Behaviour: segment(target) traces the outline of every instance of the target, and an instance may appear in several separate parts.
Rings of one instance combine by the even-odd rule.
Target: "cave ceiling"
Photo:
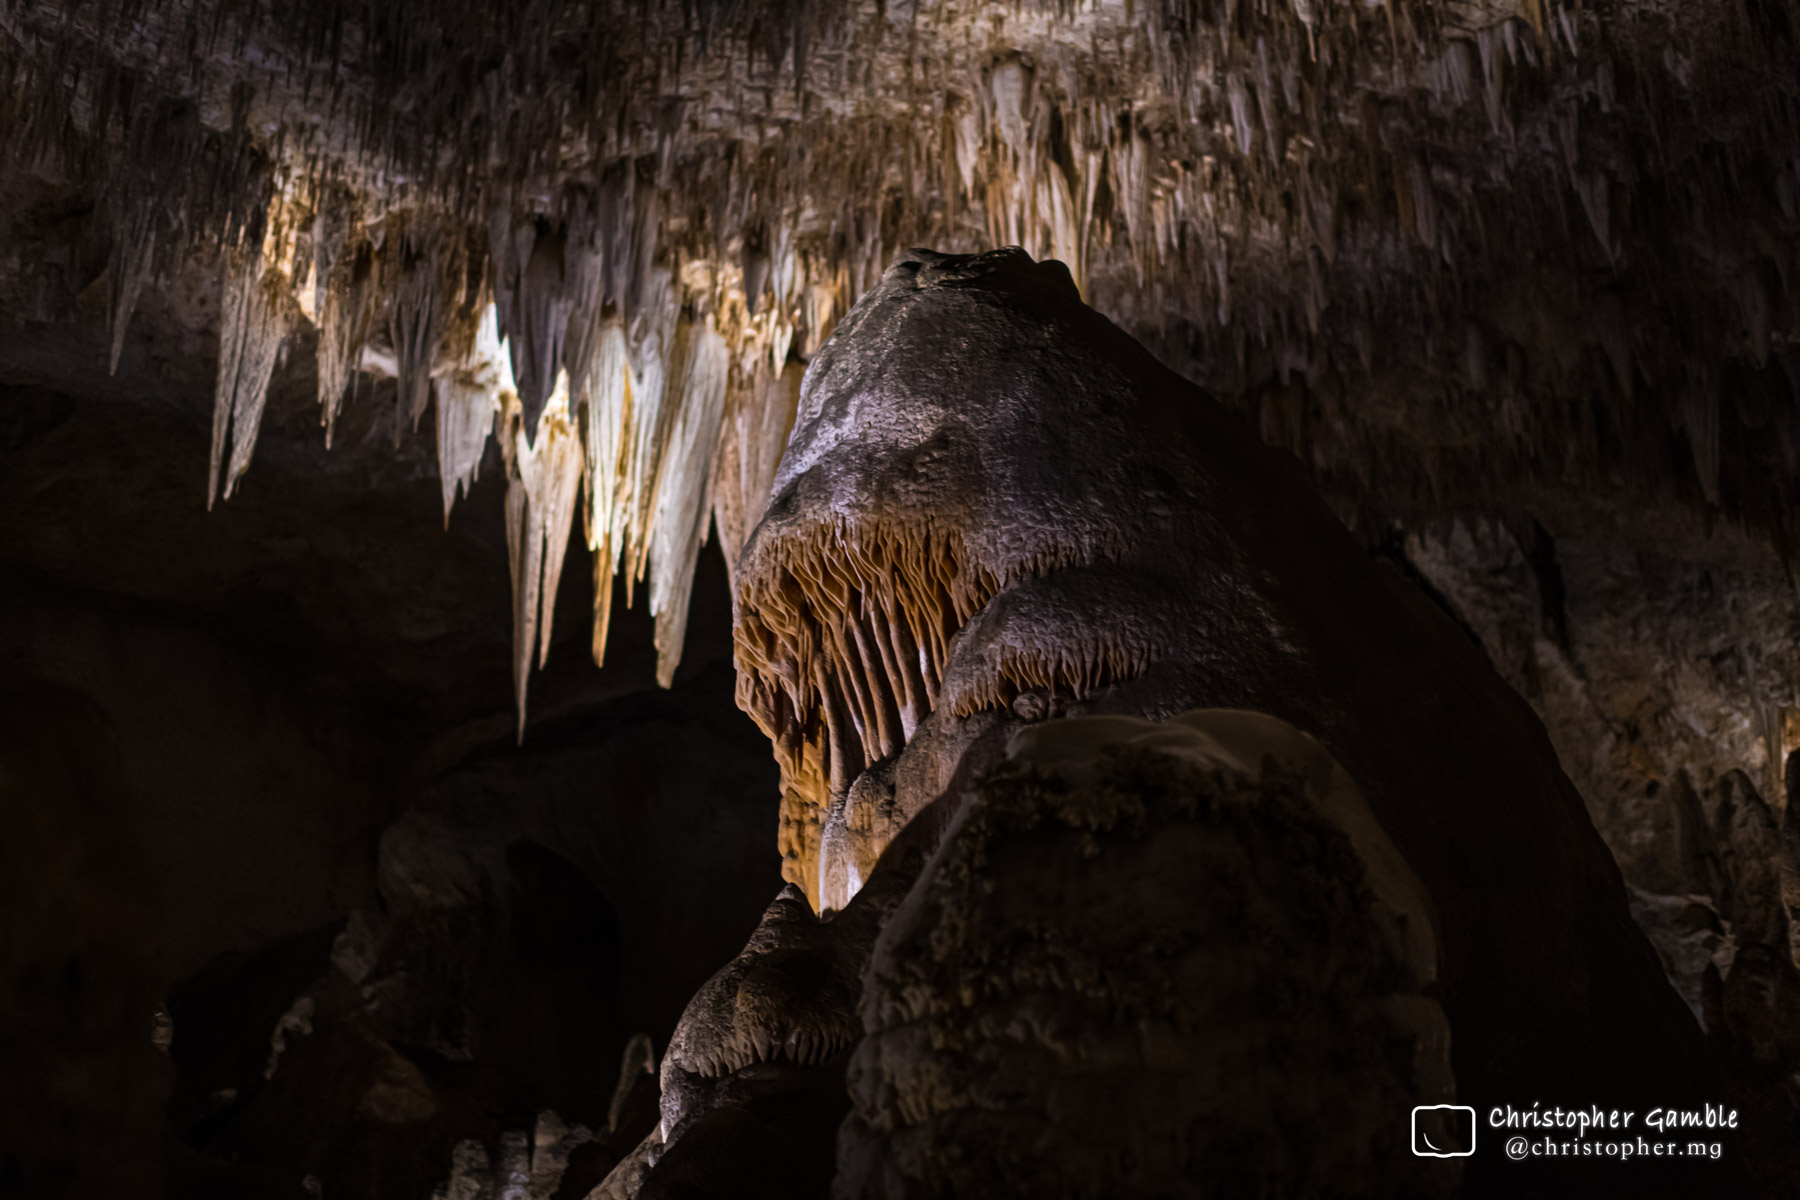
[[[603,657],[615,574],[647,593],[664,681],[679,661],[696,555],[714,525],[732,563],[761,510],[792,419],[800,370],[845,310],[912,245],[966,252],[1009,243],[1066,263],[1087,300],[1306,462],[1343,518],[1372,537],[1391,519],[1578,510],[1666,537],[1723,526],[1786,559],[1796,461],[1792,279],[1800,198],[1794,10],[1780,3],[1135,3],[442,4],[14,3],[0,10],[0,114],[5,172],[0,302],[30,336],[9,353],[16,374],[55,376],[44,330],[81,327],[83,359],[130,383],[212,371],[211,464],[194,495],[219,504],[245,485],[269,392],[311,377],[326,444],[350,409],[375,403],[398,456],[436,448],[446,522],[497,440],[513,583],[514,678],[522,728],[529,671],[547,655],[562,572],[595,572],[595,659]],[[563,553],[568,529],[582,530],[591,559]]]
[[[885,1056],[918,1004],[958,1022],[986,964],[1086,944],[1140,966],[1136,929],[1239,907],[1205,870],[1172,871],[1182,903],[1114,911],[1132,853],[1107,789],[1179,777],[1202,805],[1149,805],[1129,822],[1266,873],[1254,887],[1334,952],[1296,954],[1267,977],[1322,989],[1341,945],[1363,945],[1375,1008],[1452,1029],[1457,1093],[1590,1056],[1618,1077],[1706,1057],[1753,1121],[1744,1156],[1766,1195],[1800,1195],[1800,522],[1800,3],[1795,0],[756,0],[318,0],[0,0],[0,866],[0,891],[35,899],[1,938],[0,1071],[80,1082],[76,1118],[3,1085],[0,1160],[127,1195],[179,1130],[170,1186],[279,1173],[284,1195],[496,1195],[543,1151],[534,1197],[631,1195],[668,1150],[662,1184],[709,1160],[734,1196],[764,1161],[788,1198],[899,1165],[924,1180],[980,1157],[886,1145],[884,1128],[967,1062],[846,1088],[845,1061]],[[1105,706],[1135,723],[1194,709],[1254,708],[1321,740],[1307,777],[1262,787],[1291,825],[1230,827],[1194,815],[1249,785],[1116,757]],[[1289,887],[1291,844],[1353,791],[1433,899],[1445,974],[1388,951],[1360,907]],[[1041,830],[1039,784],[1000,768],[1017,750],[1080,772]],[[1188,717],[1190,760],[1262,754],[1217,714]],[[1196,996],[1256,953],[1228,936],[1194,932]],[[1107,1104],[1079,1121],[1142,1141],[1180,1109]],[[1448,1097],[1446,1079],[1355,1069],[1383,1104]],[[802,1103],[766,1127],[708,1118],[799,1080]],[[1063,933],[1015,957],[1013,896],[1060,914]],[[1330,870],[1392,882],[1365,845]],[[935,853],[989,872],[927,877]],[[980,1021],[1017,1028],[1001,989]]]

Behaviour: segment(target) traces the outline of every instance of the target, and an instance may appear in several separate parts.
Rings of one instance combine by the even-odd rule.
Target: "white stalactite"
[[[623,513],[617,524],[625,539],[623,569],[626,573],[628,596],[645,571],[653,512],[655,483],[666,445],[668,374],[680,335],[679,300],[669,271],[659,268],[642,287],[643,296],[632,318],[631,335],[630,422],[617,502]]]
[[[535,439],[527,439],[523,412],[515,394],[506,395],[506,419],[510,464],[507,509],[508,548],[513,580],[515,694],[518,710],[518,737],[523,741],[529,675],[534,648],[541,668],[547,657],[551,639],[555,597],[567,548],[582,476],[582,448],[569,408],[567,376],[562,374],[540,417]]]
[[[274,366],[287,330],[285,300],[274,272],[266,272],[262,255],[254,250],[227,254],[220,308],[220,355],[216,385],[208,491],[209,509],[220,493],[223,466],[223,497],[230,498],[235,484],[250,463]]]
[[[485,310],[470,354],[460,364],[435,379],[437,443],[446,527],[459,490],[466,497],[478,475],[480,463],[505,394],[516,395],[506,349],[499,339],[495,309],[490,304]]]
[[[615,320],[601,325],[590,361],[589,379],[583,391],[586,396],[586,542],[594,557],[595,585],[592,652],[596,665],[603,665],[610,618],[612,587],[625,540],[620,498],[623,493],[628,424],[631,411],[631,369],[624,327]]]
[[[788,357],[812,355],[859,292],[874,282],[888,250],[871,224],[843,254],[808,241],[802,212],[740,216],[757,241],[727,261],[685,259],[661,244],[668,181],[651,185],[628,160],[563,212],[538,199],[535,212],[495,207],[488,220],[486,285],[494,297],[472,339],[457,340],[451,249],[427,244],[428,219],[396,210],[359,224],[359,199],[335,184],[292,204],[311,232],[302,310],[319,328],[319,390],[328,443],[354,369],[396,376],[402,386],[397,434],[435,391],[439,464],[446,522],[459,494],[468,495],[496,418],[508,464],[507,518],[515,613],[514,671],[522,734],[531,660],[546,661],[568,527],[584,480],[583,524],[595,574],[594,659],[603,662],[615,577],[624,571],[627,601],[648,574],[661,683],[669,684],[678,665],[697,556],[716,518],[730,566],[760,515],[796,409],[800,366]],[[1109,171],[1119,219],[1143,270],[1174,246],[1179,209],[1153,168],[1149,141],[1121,108],[1057,109],[1069,83],[1057,70],[1013,59],[968,77],[942,99],[944,170],[994,238],[1063,260],[1084,292],[1100,173]],[[227,492],[248,460],[268,376],[294,272],[265,266],[252,289],[248,272],[231,275],[224,326],[233,336],[221,361],[218,451]],[[555,390],[537,419],[515,373],[521,362],[539,383],[554,376]],[[1051,146],[1058,110],[1073,159]]]
[[[790,363],[778,374],[766,371],[752,376],[753,385],[735,389],[728,401],[717,453],[713,489],[713,512],[727,566],[735,581],[736,562],[770,498],[774,479],[797,409],[802,370],[798,363]]]
[[[142,78],[113,121],[97,106],[110,72],[148,49],[185,45],[191,6],[151,2],[125,21],[69,23],[54,4],[18,7],[1,50],[31,115],[21,178],[52,167],[112,198],[108,301],[115,370],[136,299],[161,263],[207,261],[267,201],[264,244],[225,249],[209,498],[231,493],[251,458],[273,367],[296,309],[318,328],[318,389],[327,446],[358,368],[398,378],[403,421],[416,422],[434,388],[445,513],[472,484],[497,411],[508,468],[520,709],[532,655],[543,661],[577,473],[585,479],[584,524],[595,570],[594,659],[602,660],[615,578],[650,583],[661,679],[672,679],[694,566],[710,508],[732,559],[759,516],[793,411],[797,373],[849,306],[914,239],[957,251],[1014,243],[1065,262],[1082,291],[1134,333],[1192,318],[1181,339],[1226,380],[1269,365],[1328,376],[1375,362],[1376,317],[1425,297],[1434,310],[1481,281],[1451,256],[1526,233],[1520,253],[1539,253],[1527,222],[1584,222],[1607,261],[1642,252],[1629,139],[1620,140],[1613,56],[1640,37],[1567,5],[1460,9],[1428,21],[1311,0],[1237,8],[1237,18],[1173,39],[1159,6],[1107,3],[1006,9],[978,37],[962,11],[905,9],[931,36],[894,38],[902,9],[807,7],[795,17],[792,87],[776,85],[728,19],[694,57],[622,54],[608,80],[525,67],[479,26],[459,32],[521,70],[495,71],[465,92],[451,66],[459,30],[396,57],[379,22],[354,31],[369,56],[317,63],[249,9],[215,13],[241,51],[193,57],[190,102],[168,107],[170,79]],[[1725,267],[1757,369],[1782,356],[1790,263],[1738,233],[1705,253]],[[1631,72],[1669,147],[1685,144],[1721,109],[1707,63],[1672,45]],[[1670,430],[1687,436],[1704,499],[1715,509],[1736,490],[1718,376],[1696,380]],[[1496,135],[1509,196],[1538,199],[1500,229],[1493,186],[1431,140],[1460,119]],[[610,11],[645,46],[672,46],[692,22],[683,5]],[[1629,322],[1592,324],[1628,402],[1635,386]],[[1790,154],[1750,212],[1797,209]],[[476,112],[482,145],[432,144],[430,132]],[[1525,438],[1524,402],[1508,392],[1495,409],[1512,436]],[[69,70],[64,45],[89,47],[95,69]],[[473,332],[479,291],[498,311]],[[548,26],[529,31],[545,47],[569,44]],[[1528,181],[1549,169],[1553,195]]]
[[[660,686],[670,687],[682,650],[696,560],[703,545],[710,516],[709,487],[730,372],[730,347],[709,320],[690,331],[677,406],[664,443],[664,460],[657,477],[652,536],[650,612],[656,620],[655,641],[658,653],[657,675]]]

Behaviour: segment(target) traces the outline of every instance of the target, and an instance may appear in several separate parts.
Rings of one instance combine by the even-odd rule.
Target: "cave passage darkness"
[[[1800,1196],[1800,2],[1133,0],[399,0],[376,8],[333,0],[12,0],[0,5],[0,1197],[586,1200],[981,1197]],[[1629,1115],[1600,1129],[1519,1120],[1545,1110]]]

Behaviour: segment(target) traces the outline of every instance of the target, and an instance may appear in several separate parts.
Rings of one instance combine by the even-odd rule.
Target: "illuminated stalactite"
[[[1601,481],[1627,495],[1678,496],[1787,542],[1800,429],[1784,380],[1800,371],[1789,282],[1800,270],[1793,42],[1778,11],[1675,9],[1653,21],[1629,5],[1389,6],[817,4],[771,26],[736,8],[578,4],[545,15],[405,2],[372,23],[364,10],[327,4],[284,15],[225,1],[147,4],[132,14],[21,3],[6,14],[0,118],[14,166],[107,193],[112,358],[126,347],[137,296],[183,259],[219,257],[226,287],[214,490],[228,492],[248,464],[267,372],[286,334],[313,324],[327,441],[359,366],[377,365],[401,382],[399,434],[437,397],[442,422],[473,438],[457,374],[481,312],[494,305],[529,443],[562,371],[584,461],[584,524],[596,578],[595,659],[602,657],[614,575],[650,584],[664,678],[672,676],[704,496],[730,552],[744,541],[792,404],[789,361],[809,359],[856,297],[913,244],[965,251],[1008,242],[1067,263],[1085,297],[1191,374],[1242,403],[1267,437],[1300,454],[1349,516],[1372,521],[1556,481]],[[725,381],[688,395],[688,328],[718,337]],[[14,266],[52,315],[58,263]],[[261,237],[269,261],[252,296],[242,247]]]

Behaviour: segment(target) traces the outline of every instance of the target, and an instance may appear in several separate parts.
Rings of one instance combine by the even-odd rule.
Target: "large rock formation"
[[[1702,1098],[1715,1085],[1698,1032],[1630,918],[1617,870],[1534,716],[1450,620],[1357,548],[1296,468],[1080,301],[1065,269],[1010,250],[969,258],[914,251],[853,309],[812,365],[770,507],[741,559],[736,613],[740,700],[771,737],[782,769],[785,872],[852,929],[891,906],[919,867],[882,862],[891,836],[933,808],[910,848],[954,817],[964,787],[1003,756],[1007,728],[1089,712],[1162,717],[1200,705],[1264,710],[1317,737],[1364,787],[1370,809],[1433,898],[1441,947],[1441,986],[1458,1095],[1481,1106],[1573,1093],[1629,1108],[1648,1095]],[[750,1058],[781,1058],[780,1035],[812,1026],[704,991],[684,1017],[721,1045],[777,1046]],[[1490,1159],[1471,1163],[1470,1186],[1591,1187],[1583,1172]],[[1004,959],[1003,940],[967,951],[976,964]],[[1697,1180],[1665,1167],[1655,1183],[1681,1190]],[[847,935],[833,940],[850,960],[869,952]],[[1009,925],[1059,919],[1024,906]],[[833,1003],[821,984],[801,999],[809,1008]],[[709,1075],[749,1065],[725,1054]]]
[[[1720,12],[1691,0],[1645,12],[1624,0],[1370,5],[884,3],[630,4],[591,0],[534,8],[410,1],[374,14],[334,3],[290,12],[228,0],[158,0],[125,10],[18,3],[0,39],[5,311],[38,324],[85,320],[90,360],[145,383],[213,354],[210,491],[229,496],[251,464],[269,394],[281,388],[294,347],[319,364],[311,385],[328,431],[360,404],[353,381],[373,372],[397,379],[387,406],[396,435],[433,405],[446,500],[467,484],[497,415],[519,557],[518,702],[583,477],[583,528],[600,577],[648,578],[665,675],[679,658],[692,563],[712,509],[733,560],[762,505],[792,408],[790,356],[806,357],[906,245],[973,250],[1011,243],[1066,262],[1087,297],[1165,358],[1245,409],[1268,440],[1292,448],[1364,530],[1457,508],[1672,505],[1742,523],[1785,551],[1796,475],[1792,288],[1799,209],[1794,13],[1778,0]],[[42,372],[44,357],[18,347],[14,364]],[[603,631],[612,591],[590,597]]]
[[[1800,877],[1785,765],[1800,744],[1793,529],[1800,442],[1793,279],[1800,268],[1800,17],[1789,0],[1516,2],[991,4],[826,0],[261,5],[240,0],[16,0],[0,12],[0,322],[0,674],[34,718],[14,760],[29,787],[20,845],[99,846],[78,869],[15,875],[22,1030],[74,1020],[73,1063],[112,1025],[42,984],[90,943],[129,945],[108,969],[135,1030],[143,1000],[202,980],[249,1057],[321,964],[334,927],[377,897],[378,835],[479,746],[485,778],[531,773],[493,743],[560,730],[655,682],[686,684],[724,651],[723,585],[769,496],[808,361],[907,245],[974,251],[1009,244],[1065,262],[1083,297],[1298,462],[1354,537],[1452,615],[1542,718],[1679,992],[1729,1065],[1734,1100],[1766,1105],[1765,1140],[1798,1142],[1795,903]],[[924,720],[897,658],[899,696],[862,742],[916,745],[832,795],[824,758],[783,821],[788,872],[826,909],[898,900],[902,886],[869,893],[877,854],[927,800],[1002,757],[1007,724],[1067,711],[1036,686],[958,723]],[[460,1194],[533,1169],[523,1105],[432,1170]],[[144,1122],[162,1094],[129,1053],[68,1094],[136,1104]],[[721,958],[767,898],[766,886],[682,927]],[[531,839],[600,885],[583,831]],[[79,920],[39,930],[73,885]],[[102,1158],[34,1142],[50,1160],[102,1167]],[[954,596],[947,629],[987,596]],[[49,796],[108,795],[82,811]]]
[[[1454,1101],[1450,1029],[1432,992],[1438,963],[1431,901],[1340,766],[1311,739],[1264,715],[1211,709],[1158,723],[1101,715],[1032,725],[1016,735],[1010,761],[973,791],[917,885],[881,931],[861,1006],[868,1032],[849,1068],[855,1112],[842,1134],[837,1196],[1382,1196],[1454,1194],[1462,1163],[1411,1154],[1411,1132],[1389,1114]]]

